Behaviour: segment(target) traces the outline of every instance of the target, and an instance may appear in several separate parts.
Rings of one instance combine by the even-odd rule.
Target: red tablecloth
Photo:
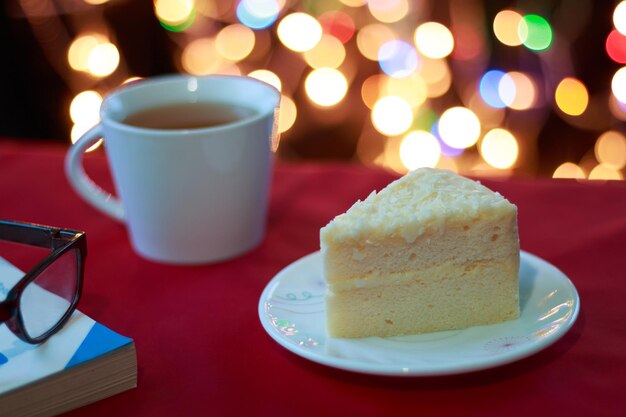
[[[164,266],[141,259],[132,251],[124,228],[85,204],[70,188],[63,173],[64,146],[0,141],[0,217],[82,229],[88,233],[89,249],[85,288],[80,310],[118,332],[135,338],[139,364],[138,388],[69,413],[73,416],[248,416],[255,415],[300,416],[460,415],[469,416],[626,416],[626,183],[580,183],[568,180],[483,180],[486,185],[499,191],[518,206],[521,248],[548,260],[570,277],[580,293],[582,311],[571,331],[551,347],[527,359],[495,369],[456,376],[420,378],[398,378],[369,376],[336,370],[307,361],[283,349],[264,332],[257,315],[257,303],[264,286],[283,267],[318,248],[318,229],[354,202],[391,181],[394,175],[366,168],[335,164],[278,164],[275,170],[267,236],[262,245],[247,255],[226,263],[197,267]],[[105,158],[99,154],[87,156],[87,170],[96,181],[111,184]]]

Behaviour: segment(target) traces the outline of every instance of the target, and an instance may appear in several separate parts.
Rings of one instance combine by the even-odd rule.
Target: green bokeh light
[[[190,14],[185,21],[183,21],[177,24],[172,25],[165,22],[159,19],[159,22],[161,26],[169,31],[174,32],[182,32],[189,28],[194,22],[196,17],[196,10],[197,9],[193,8]]]
[[[531,14],[523,17],[523,18],[518,27],[518,33],[525,47],[534,51],[542,51],[546,50],[552,45],[553,35],[552,29],[548,21],[544,18],[538,15]]]

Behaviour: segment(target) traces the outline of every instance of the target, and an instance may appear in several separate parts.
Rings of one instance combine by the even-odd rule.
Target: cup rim
[[[238,128],[242,126],[252,124],[274,113],[279,106],[281,98],[281,93],[277,88],[265,82],[252,77],[241,75],[210,74],[206,75],[174,74],[153,76],[132,81],[115,89],[103,99],[99,111],[101,123],[103,122],[121,130],[126,130],[132,133],[139,133],[143,132],[152,135],[158,135],[169,136],[179,134],[199,134],[220,132]],[[142,127],[130,125],[109,116],[105,111],[108,102],[120,94],[140,88],[145,88],[148,83],[153,85],[164,84],[173,81],[183,81],[188,82],[192,79],[238,80],[243,79],[249,82],[255,83],[271,91],[276,97],[276,105],[266,111],[256,112],[252,115],[232,122],[219,125],[199,128],[187,128],[165,129]]]

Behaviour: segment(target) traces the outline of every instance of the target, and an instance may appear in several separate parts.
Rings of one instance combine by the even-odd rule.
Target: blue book
[[[53,416],[136,387],[137,377],[136,351],[133,340],[111,330],[77,310],[61,331],[41,345],[32,345],[20,340],[4,325],[0,325],[0,417],[43,416]],[[24,275],[21,271],[0,257],[0,300],[5,298],[9,289]]]

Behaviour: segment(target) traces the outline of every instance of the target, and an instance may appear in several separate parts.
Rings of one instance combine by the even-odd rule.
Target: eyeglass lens
[[[25,332],[32,338],[37,338],[56,326],[71,307],[77,290],[78,272],[78,250],[69,250],[60,256],[34,279],[23,291],[19,303]]]

